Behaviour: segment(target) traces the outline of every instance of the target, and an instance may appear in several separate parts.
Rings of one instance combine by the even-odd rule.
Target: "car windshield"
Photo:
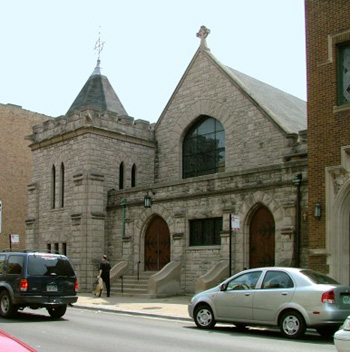
[[[340,283],[324,274],[311,270],[302,270],[301,273],[309,278],[313,283],[318,284],[338,284]]]
[[[75,275],[74,271],[67,258],[63,257],[50,255],[33,255],[29,256],[28,261],[28,275],[33,276],[73,276]]]

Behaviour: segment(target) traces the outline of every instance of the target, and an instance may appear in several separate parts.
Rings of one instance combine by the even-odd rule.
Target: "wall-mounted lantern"
[[[148,192],[147,195],[144,196],[144,207],[147,208],[151,208],[152,203],[152,199],[151,196],[149,196]]]
[[[147,208],[151,208],[152,204],[152,199],[150,195],[148,194],[151,193],[153,195],[155,195],[155,192],[152,190],[148,191],[147,190],[147,194],[144,197],[144,207]]]
[[[321,205],[320,203],[316,203],[315,205],[314,212],[314,217],[319,218],[321,217]]]

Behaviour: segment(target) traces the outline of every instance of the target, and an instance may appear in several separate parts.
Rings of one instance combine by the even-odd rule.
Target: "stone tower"
[[[35,127],[32,137],[33,165],[32,183],[28,186],[29,198],[29,213],[27,221],[27,248],[42,248],[59,251],[69,256],[77,272],[82,290],[89,290],[97,271],[96,265],[108,246],[108,242],[105,237],[107,195],[109,190],[135,187],[135,174],[133,181],[131,173],[138,167],[137,182],[141,183],[153,179],[153,167],[146,161],[154,158],[154,141],[153,132],[148,122],[134,119],[128,115],[106,76],[101,74],[99,59],[96,67],[68,111],[66,115],[55,118]],[[123,174],[119,175],[122,168]]]

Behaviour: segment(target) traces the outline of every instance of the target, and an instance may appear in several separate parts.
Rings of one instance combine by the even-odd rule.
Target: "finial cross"
[[[207,46],[206,39],[210,32],[210,28],[209,30],[206,26],[202,25],[200,28],[199,32],[196,35],[197,37],[201,39],[201,41],[200,45],[208,50],[209,50]]]
[[[101,39],[101,34],[99,31],[99,36],[97,41],[96,42],[94,49],[94,51],[95,49],[98,55],[98,60],[100,60],[100,55],[103,49],[105,42],[102,42]]]

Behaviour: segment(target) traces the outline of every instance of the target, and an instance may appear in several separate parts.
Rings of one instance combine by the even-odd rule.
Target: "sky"
[[[153,122],[157,121],[199,46],[200,41],[196,34],[202,24],[211,30],[206,42],[214,56],[223,64],[291,94],[306,101],[306,68],[304,0],[176,0],[98,0],[1,0],[0,40],[1,46],[0,65],[2,73],[0,80],[0,103],[20,105],[24,109],[55,117],[65,114],[96,66],[98,54],[94,48],[99,36],[104,45],[100,54],[102,74],[107,76],[128,114],[134,118]]]

